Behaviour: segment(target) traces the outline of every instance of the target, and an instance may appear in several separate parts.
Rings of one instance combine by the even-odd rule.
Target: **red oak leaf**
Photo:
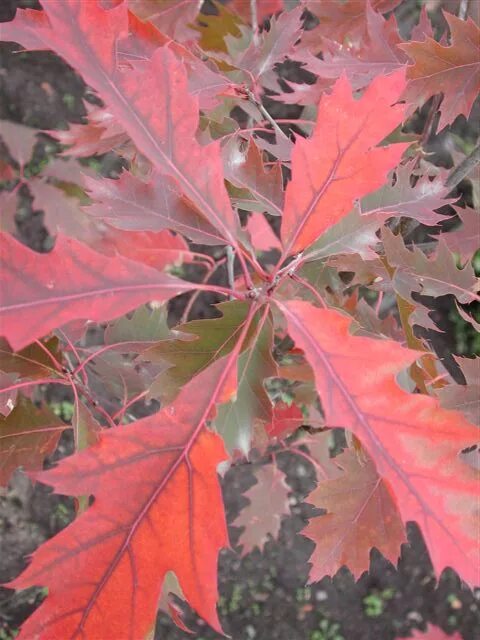
[[[295,432],[299,427],[303,425],[306,421],[303,416],[302,412],[298,405],[292,404],[289,406],[283,402],[279,402],[274,406],[272,414],[272,422],[265,428],[270,439],[274,438],[283,439]]]
[[[443,99],[440,106],[441,116],[438,125],[440,129],[453,122],[458,115],[463,114],[469,116],[474,102],[480,90],[480,29],[470,17],[465,21],[449,13],[444,14],[450,28],[451,36],[451,46],[444,46],[429,37],[424,42],[410,42],[399,45],[415,63],[408,67],[407,76],[409,81],[403,97],[412,104],[412,111],[426,102],[433,95],[443,93]]]
[[[282,238],[285,256],[302,250],[352,210],[353,202],[380,187],[384,182],[387,174],[398,162],[405,148],[404,144],[384,147],[376,147],[402,120],[404,106],[394,105],[404,85],[403,72],[386,77],[378,76],[371,84],[360,99],[354,100],[349,82],[344,78],[338,81],[331,95],[323,97],[320,103],[316,127],[310,139],[298,138],[292,154],[292,179],[286,190],[284,215],[282,223]]]
[[[447,409],[452,409],[462,412],[469,421],[476,425],[480,426],[480,358],[463,358],[455,356],[454,357],[465,379],[465,384],[449,384],[436,390],[436,393],[442,406]]]
[[[35,253],[7,234],[0,234],[0,262],[3,280],[0,305],[0,330],[15,350],[20,349],[59,326],[75,319],[106,320],[119,316],[150,300],[164,300],[191,289],[192,285],[122,256],[108,257],[97,253],[78,241],[59,235],[54,249],[48,254]]]
[[[316,545],[311,557],[310,581],[319,581],[326,575],[334,575],[343,565],[347,566],[356,578],[369,568],[370,548],[375,547],[395,565],[399,556],[401,543],[406,542],[405,531],[394,500],[387,483],[378,475],[373,461],[369,458],[363,462],[353,450],[347,450],[332,460],[344,471],[340,476],[320,481],[317,487],[305,500],[318,508],[326,509],[327,513],[310,519],[309,523],[302,533],[314,541]]]
[[[59,349],[59,340],[55,337],[53,337],[41,343],[33,343],[20,351],[14,352],[3,338],[0,338],[0,370],[7,373],[13,373],[17,375],[19,379],[36,379],[57,377],[59,373],[53,364],[53,361],[62,363],[62,355]],[[6,384],[1,387],[5,388]]]
[[[20,166],[24,166],[30,161],[37,139],[38,131],[19,124],[1,120],[0,137],[6,145],[11,156]]]
[[[272,228],[266,219],[262,214],[255,214],[248,219],[247,228],[251,238],[253,247],[258,251],[269,251],[273,249],[281,249],[280,241],[274,232]]]
[[[428,296],[454,295],[461,304],[468,304],[475,301],[480,303],[480,282],[476,276],[472,263],[467,262],[463,268],[458,268],[456,256],[450,252],[444,241],[440,238],[434,255],[427,257],[417,246],[411,251],[406,247],[402,237],[395,234],[385,227],[382,231],[382,239],[386,255],[391,266],[396,267],[392,284],[396,291],[405,299],[414,301],[411,297],[412,291]]]
[[[463,260],[470,260],[478,249],[479,245],[479,236],[480,214],[478,210],[471,208],[457,208],[456,210],[459,218],[462,224],[460,228],[448,233],[442,234],[442,238],[451,251],[460,254]]]
[[[218,553],[228,542],[221,492],[216,467],[226,456],[221,437],[205,429],[205,424],[227,380],[231,363],[221,360],[184,387],[176,402],[158,413],[127,426],[101,433],[97,443],[85,450],[61,461],[54,469],[36,474],[35,478],[53,486],[57,492],[69,495],[95,495],[94,504],[67,528],[39,548],[25,572],[8,585],[14,588],[24,588],[34,585],[45,585],[49,592],[47,599],[23,626],[19,639],[64,640],[82,637],[127,639],[144,638],[154,622],[158,602],[165,574],[173,570],[187,600],[215,629],[220,630],[215,606],[217,598],[216,578]]]
[[[260,150],[252,139],[247,145],[242,141],[233,138],[223,146],[222,155],[224,160],[225,176],[227,180],[237,187],[247,191],[247,195],[243,193],[236,199],[240,208],[255,211],[265,211],[272,215],[282,215],[284,193],[281,166],[277,162],[271,170],[266,170]]]
[[[233,211],[224,185],[220,149],[217,141],[203,148],[195,139],[199,116],[197,99],[188,93],[186,68],[167,47],[156,49],[151,59],[138,66],[117,66],[116,49],[118,40],[128,32],[128,16],[126,2],[106,11],[100,1],[65,0],[60,4],[55,0],[43,0],[42,5],[48,21],[30,20],[30,13],[20,13],[2,34],[2,39],[14,39],[29,48],[32,38],[41,42],[44,48],[51,48],[77,70],[88,84],[97,90],[111,112],[120,123],[142,153],[164,174],[176,181],[180,190],[218,230],[223,238],[236,245],[237,220]],[[203,162],[207,155],[209,162]]]
[[[37,408],[28,398],[20,397],[19,401],[6,418],[0,417],[0,485],[6,485],[12,472],[18,467],[22,466],[30,470],[38,470],[42,469],[44,458],[55,450],[57,444],[61,434],[68,426],[47,407]]]
[[[293,52],[293,48],[302,31],[302,19],[303,7],[299,6],[291,11],[282,13],[278,18],[272,18],[268,31],[262,31],[259,44],[253,41],[240,58],[235,60],[235,65],[241,69],[247,71],[254,84],[258,83],[269,89],[276,91],[281,91],[278,81],[278,77],[274,70],[275,65],[284,61],[289,54]]]
[[[243,554],[249,553],[256,547],[262,550],[269,537],[277,538],[280,530],[282,516],[290,514],[288,495],[290,490],[285,480],[285,474],[273,463],[260,466],[256,472],[256,484],[244,494],[249,499],[249,505],[243,508],[233,525],[244,528],[238,543],[243,547]]]
[[[391,487],[404,523],[413,520],[420,524],[437,573],[450,565],[467,581],[477,585],[480,579],[478,560],[478,512],[475,507],[478,490],[478,475],[459,458],[459,451],[478,441],[478,429],[466,421],[462,414],[441,409],[436,399],[418,394],[409,394],[398,386],[395,376],[402,370],[413,363],[420,354],[391,341],[351,336],[349,332],[350,321],[334,310],[319,309],[306,302],[292,301],[280,306],[287,318],[290,333],[297,346],[302,348],[313,369],[325,416],[326,426],[344,426],[357,436],[375,461],[378,473]]]
[[[199,3],[188,0],[128,0],[129,7],[133,12],[143,20],[150,20],[163,34],[180,41],[189,40],[193,38],[195,33],[190,26],[194,20],[200,9]],[[123,0],[115,0],[116,5]]]
[[[396,47],[401,41],[394,16],[386,20],[378,13],[373,10],[369,2],[366,8],[366,28],[368,36],[361,46],[355,47],[346,47],[334,40],[330,40],[331,35],[318,40],[317,47],[313,52],[318,53],[317,49],[322,48],[322,59],[313,56],[311,52],[300,44],[299,52],[291,57],[305,65],[306,70],[317,75],[324,80],[331,79],[338,79],[342,74],[346,74],[354,89],[364,88],[376,75],[392,73],[405,63],[407,56]]]
[[[152,267],[160,271],[169,265],[176,265],[186,262],[193,262],[193,257],[184,238],[167,230],[157,232],[127,232],[109,228],[101,245],[94,247],[104,252],[108,247],[114,253],[118,253],[122,256]]]
[[[393,10],[402,0],[348,0],[348,2],[325,2],[321,0],[306,0],[306,7],[319,19],[320,23],[316,28],[311,31],[312,41],[320,36],[329,38],[341,43],[347,38],[349,42],[359,42],[365,33],[366,27],[367,4],[376,12],[383,13]]]
[[[63,145],[69,147],[63,154],[74,157],[87,157],[97,154],[101,155],[126,142],[128,138],[123,128],[118,122],[114,116],[105,109],[94,106],[86,103],[88,115],[88,123],[80,124],[69,123],[69,129],[64,131],[60,130],[48,131],[49,134],[56,139]]]
[[[425,632],[421,631],[415,630],[412,637],[418,640],[461,640],[461,637],[459,633],[457,633],[450,635],[444,632],[440,627],[429,625],[428,629]]]
[[[84,181],[95,204],[85,208],[88,213],[120,229],[143,231],[158,231],[168,228],[183,234],[196,242],[210,245],[221,244],[223,240],[220,231],[209,223],[192,204],[183,198],[173,180],[163,177],[158,171],[153,171],[148,182],[144,181],[125,170],[118,179],[105,179],[99,180],[86,177]]]

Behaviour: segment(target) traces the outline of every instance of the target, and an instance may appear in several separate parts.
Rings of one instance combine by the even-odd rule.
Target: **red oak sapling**
[[[79,73],[99,100],[89,107],[85,123],[49,133],[64,147],[40,172],[27,178],[37,131],[3,122],[0,133],[12,161],[1,164],[2,278],[0,365],[0,471],[4,484],[18,466],[59,493],[77,498],[75,521],[35,551],[26,570],[6,586],[20,589],[35,585],[47,588],[48,596],[22,627],[20,639],[144,638],[151,633],[166,574],[173,571],[186,601],[216,630],[222,631],[216,608],[218,553],[229,544],[218,474],[229,464],[241,464],[255,449],[263,458],[247,507],[234,524],[245,527],[239,542],[244,554],[278,533],[282,516],[289,513],[287,484],[274,459],[278,450],[308,457],[317,471],[318,485],[306,500],[326,513],[312,517],[302,532],[315,543],[309,577],[314,582],[346,565],[356,577],[368,569],[372,546],[396,564],[409,520],[419,523],[437,573],[449,566],[470,584],[479,584],[478,458],[471,454],[478,439],[478,360],[457,359],[462,385],[414,328],[436,329],[424,297],[453,296],[463,319],[478,328],[470,306],[480,301],[472,259],[478,244],[477,201],[458,209],[455,177],[431,163],[424,150],[436,124],[440,129],[469,114],[479,89],[478,28],[473,19],[444,14],[451,34],[436,42],[424,13],[409,43],[400,38],[394,14],[384,18],[400,1],[304,2],[289,11],[281,0],[250,3],[232,1],[212,15],[200,15],[203,3],[141,0],[41,0],[42,10],[18,10],[14,20],[2,26],[1,37],[28,50],[51,49]],[[55,244],[48,253],[37,253],[21,243],[14,220],[19,187],[27,186]],[[33,391],[60,384],[72,390],[72,424],[66,426]],[[120,155],[126,167],[117,179],[103,177],[79,160],[108,152]],[[75,452],[46,471],[41,468],[64,430],[72,431]],[[315,75],[313,85],[279,79],[278,68],[288,59]],[[264,104],[264,99],[298,105],[299,118],[275,121]],[[195,301],[207,291],[219,302],[211,319],[195,319]],[[181,319],[168,313],[167,301],[180,294],[189,299]],[[336,429],[346,430],[348,447],[333,457],[330,438]],[[137,419],[135,405],[156,400],[160,410]],[[426,114],[422,131],[406,127],[420,106]],[[467,179],[476,155],[461,160],[455,174]],[[228,275],[223,283],[210,281],[224,264]],[[306,29],[307,9],[318,19],[318,26]],[[201,282],[191,282],[186,275],[204,271]],[[429,239],[412,247],[413,237]]]

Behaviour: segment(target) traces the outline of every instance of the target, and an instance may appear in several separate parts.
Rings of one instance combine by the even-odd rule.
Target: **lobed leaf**
[[[222,313],[222,317],[206,320],[194,320],[177,326],[178,337],[167,340],[161,340],[143,353],[141,359],[145,361],[169,365],[169,367],[156,378],[149,391],[150,396],[159,397],[165,402],[173,399],[184,385],[206,368],[219,359],[231,353],[245,324],[249,311],[249,304],[241,301],[230,301],[217,305],[218,310]],[[246,346],[255,334],[255,321],[248,331]]]
[[[14,349],[21,349],[36,339],[45,335],[55,328],[75,319],[89,319],[95,321],[103,321],[117,317],[150,300],[164,300],[191,289],[192,285],[137,262],[118,256],[109,258],[97,253],[76,240],[59,235],[54,249],[49,254],[37,254],[8,235],[1,234],[0,262],[4,280],[4,285],[1,293],[0,318],[2,333]],[[32,313],[36,321],[31,322]]]
[[[154,415],[124,427],[100,433],[96,444],[62,461],[54,469],[36,474],[35,478],[53,486],[56,491],[69,495],[95,495],[95,502],[68,527],[47,542],[37,551],[26,571],[8,585],[15,588],[42,585],[48,588],[48,598],[22,627],[19,639],[38,637],[49,640],[85,637],[129,639],[145,637],[154,622],[163,580],[168,571],[174,571],[187,600],[206,621],[219,632],[220,626],[215,608],[217,597],[216,579],[218,552],[229,543],[216,468],[226,456],[221,438],[205,429],[206,421],[228,379],[229,364],[221,360],[184,387],[175,403]]]
[[[443,98],[440,107],[441,114],[438,126],[440,130],[453,122],[458,115],[463,114],[469,116],[475,100],[480,90],[480,29],[471,18],[463,20],[450,13],[444,12],[451,34],[451,44],[447,47],[428,37],[424,42],[408,42],[399,45],[415,63],[407,68],[407,77],[409,81],[403,96],[412,106],[412,110],[423,105],[431,96],[443,93]]]
[[[20,396],[16,405],[7,417],[0,417],[0,485],[4,486],[8,483],[11,473],[20,466],[31,471],[42,470],[44,459],[55,450],[61,434],[67,427],[62,420],[46,407],[39,408],[28,398]]]
[[[86,3],[81,0],[66,0],[60,4],[54,0],[42,0],[43,19],[31,19],[31,13],[20,13],[1,36],[5,39],[13,37],[28,48],[33,37],[41,42],[44,48],[51,48],[82,74],[85,81],[97,90],[111,112],[122,125],[139,149],[159,171],[176,181],[180,190],[218,230],[226,241],[235,244],[237,223],[224,185],[219,145],[214,142],[204,148],[194,139],[199,120],[197,100],[188,93],[186,68],[167,47],[158,48],[149,60],[133,67],[121,68],[117,67],[116,50],[118,40],[128,32],[128,20],[127,5],[123,3],[106,11],[99,0]],[[206,153],[210,162],[203,162]]]
[[[273,463],[260,466],[255,472],[256,484],[244,494],[249,501],[248,505],[242,509],[239,515],[233,523],[234,526],[243,527],[243,531],[239,539],[243,554],[250,553],[257,546],[261,551],[270,537],[276,539],[280,531],[282,517],[290,514],[290,507],[288,497],[290,489],[286,482],[286,475]]]
[[[289,331],[297,346],[304,350],[306,357],[313,369],[325,416],[326,426],[343,426],[357,436],[375,462],[379,476],[389,484],[404,522],[412,520],[420,523],[435,569],[439,573],[449,565],[465,580],[472,584],[479,583],[478,552],[478,511],[474,507],[478,486],[478,475],[459,458],[460,449],[470,446],[478,440],[478,429],[466,421],[461,414],[441,409],[435,399],[417,394],[408,394],[398,386],[395,376],[420,355],[391,341],[351,336],[349,332],[350,321],[334,310],[319,309],[306,302],[292,301],[280,306],[287,319]]]
[[[369,568],[370,551],[374,546],[395,565],[400,554],[400,545],[406,541],[405,531],[393,496],[387,483],[378,475],[372,459],[360,460],[359,455],[352,450],[347,450],[333,459],[333,463],[344,472],[335,478],[321,480],[316,488],[305,500],[318,508],[325,509],[327,513],[310,519],[309,523],[301,533],[315,542],[315,548],[310,559],[312,566],[310,572],[310,582],[319,581],[326,575],[332,576],[345,564],[357,579]]]
[[[311,138],[307,140],[300,138],[296,141],[292,156],[292,181],[287,185],[281,232],[285,256],[301,251],[351,211],[355,200],[361,198],[382,185],[388,172],[397,164],[404,150],[404,145],[376,147],[402,120],[403,109],[401,105],[391,106],[397,99],[403,87],[403,72],[386,77],[377,77],[359,100],[354,100],[348,81],[343,78],[337,82],[331,95],[323,97],[319,107],[317,124]]]

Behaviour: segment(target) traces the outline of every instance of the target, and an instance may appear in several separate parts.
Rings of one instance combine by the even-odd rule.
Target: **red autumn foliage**
[[[372,546],[396,563],[409,520],[420,525],[437,573],[450,566],[469,584],[478,584],[478,465],[471,454],[477,443],[478,360],[457,360],[465,385],[443,367],[434,348],[411,327],[436,328],[424,297],[452,296],[465,321],[478,328],[471,306],[480,301],[474,268],[476,196],[457,210],[450,177],[424,153],[436,117],[440,127],[469,116],[479,88],[477,24],[446,14],[451,40],[436,42],[423,14],[411,43],[401,38],[392,12],[401,0],[303,3],[320,23],[306,31],[303,5],[288,12],[281,0],[258,0],[256,19],[236,0],[213,16],[200,13],[202,3],[167,0],[160,9],[154,0],[41,0],[42,11],[18,10],[14,20],[2,26],[1,37],[29,50],[51,49],[76,70],[104,104],[88,112],[87,123],[52,133],[67,148],[37,175],[27,177],[37,132],[2,122],[0,136],[11,160],[2,165],[2,280],[0,316],[0,476],[5,483],[16,467],[24,467],[34,479],[78,500],[77,519],[36,551],[28,567],[9,587],[47,586],[48,597],[22,628],[19,639],[144,638],[152,629],[166,573],[174,572],[187,602],[214,628],[222,630],[216,611],[218,554],[228,541],[218,472],[249,457],[253,448],[268,459],[278,447],[309,458],[323,474],[307,500],[326,514],[312,517],[303,534],[315,542],[310,579],[315,581],[345,565],[357,576],[367,569]],[[240,543],[246,553],[278,534],[282,517],[288,514],[288,487],[274,460],[257,468],[257,482],[247,495],[250,503],[234,524],[244,527]],[[27,187],[41,210],[53,244],[40,254],[21,243],[15,215],[18,188]],[[45,384],[69,386],[75,399],[72,423],[66,426],[43,404],[36,406],[31,390]],[[107,152],[119,154],[127,168],[115,179],[97,175],[76,159]],[[75,452],[51,469],[39,472],[64,427],[73,429]],[[275,121],[263,103],[264,96],[309,107],[304,118]],[[317,76],[315,84],[280,84],[277,68],[290,58]],[[190,318],[197,297],[207,291],[224,299],[211,319]],[[167,322],[167,301],[182,293],[191,296],[180,322]],[[432,99],[423,132],[406,134],[414,109]],[[348,449],[332,458],[324,432],[346,430]],[[138,419],[132,406],[146,398],[161,402],[160,410]],[[183,264],[198,261],[204,280],[192,283]],[[407,247],[412,230],[425,234],[431,233],[429,242]],[[211,284],[212,275],[225,264],[225,285]],[[308,439],[294,442],[302,428],[313,429]]]

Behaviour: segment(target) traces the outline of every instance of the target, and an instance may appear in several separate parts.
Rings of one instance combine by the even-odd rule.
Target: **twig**
[[[277,135],[289,141],[291,140],[288,137],[281,129],[273,118],[265,108],[262,103],[258,101],[251,90],[247,88],[246,91],[248,98],[259,110],[266,120],[270,123],[274,130]]]
[[[44,378],[40,379],[36,379],[17,382],[1,389],[1,392],[4,393],[31,386],[37,386],[45,384],[58,384],[66,386],[70,386],[70,382],[64,378]]]
[[[252,26],[253,42],[256,47],[259,43],[258,26],[258,19],[257,4],[256,0],[250,0],[250,10]]]
[[[198,298],[201,292],[198,288],[192,295],[185,308],[179,323],[183,324],[188,321],[188,317],[195,302]],[[226,259],[224,258],[215,263],[215,261],[210,269],[205,273],[202,283],[207,283],[217,268],[224,264]],[[232,296],[229,297],[232,299]]]
[[[433,133],[434,135],[435,116],[439,108],[440,104],[442,100],[442,95],[440,94],[433,97],[432,101],[425,123],[420,143],[424,148]]]
[[[65,333],[60,329],[57,330],[66,342],[72,352],[77,360],[78,364],[82,362],[79,354],[75,346],[66,333]],[[88,386],[88,377],[85,371],[83,369],[79,371],[81,371],[81,375],[84,386]],[[76,375],[77,369],[73,367],[70,362],[70,367],[72,370],[72,375]]]
[[[237,251],[236,252],[239,262],[242,269],[244,281],[247,289],[253,289],[253,282],[251,278],[250,273],[240,246],[238,244],[236,247]]]
[[[227,271],[228,285],[233,291],[234,287],[235,278],[234,273],[234,265],[235,255],[232,247],[229,244],[226,248],[226,257]],[[234,298],[230,297],[231,301]]]
[[[461,0],[460,6],[459,8],[458,17],[463,20],[466,20],[468,12],[469,4],[469,0]]]
[[[445,186],[453,188],[461,182],[480,162],[480,144],[478,144],[470,154],[456,167],[451,171],[445,183]]]

